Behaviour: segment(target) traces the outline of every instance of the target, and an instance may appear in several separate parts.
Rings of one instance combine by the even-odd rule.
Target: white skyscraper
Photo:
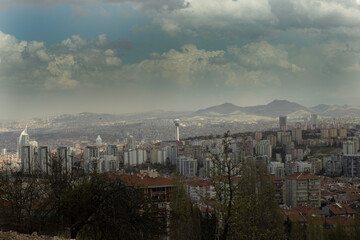
[[[18,157],[21,158],[22,158],[22,147],[28,145],[29,145],[29,136],[27,132],[27,125],[26,127],[21,133],[17,140],[17,149]]]

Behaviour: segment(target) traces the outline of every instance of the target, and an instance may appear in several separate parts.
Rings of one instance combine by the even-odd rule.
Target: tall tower
[[[175,131],[176,129],[175,133],[176,141],[179,141],[180,137],[179,139],[179,130],[180,120],[179,119],[175,119],[174,121],[175,127]]]
[[[311,114],[311,124],[314,129],[318,128],[318,115],[316,114]]]
[[[27,125],[26,127],[22,132],[18,139],[17,140],[17,149],[18,157],[21,158],[22,158],[22,147],[26,145],[29,145],[29,136],[27,132]]]
[[[285,131],[287,130],[287,116],[279,116],[279,126],[280,130]]]

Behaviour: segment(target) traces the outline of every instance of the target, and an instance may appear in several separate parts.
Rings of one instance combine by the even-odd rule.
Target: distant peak
[[[276,99],[271,102],[268,104],[275,103],[291,103],[287,100],[284,100]]]
[[[220,106],[236,106],[234,104],[226,102],[226,103],[221,104]]]

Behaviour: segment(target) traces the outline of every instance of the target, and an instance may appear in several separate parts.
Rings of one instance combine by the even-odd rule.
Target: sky
[[[275,99],[286,99],[309,107],[321,104],[337,104],[360,105],[360,0],[159,0],[61,0],[0,0],[0,119],[24,119],[70,113],[90,112],[111,113],[124,113],[157,110],[195,110],[229,102],[241,106],[265,104]]]

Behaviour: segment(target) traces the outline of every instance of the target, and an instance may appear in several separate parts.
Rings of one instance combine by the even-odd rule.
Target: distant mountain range
[[[226,103],[195,111],[185,111],[181,112],[157,110],[141,113],[123,114],[119,115],[111,114],[91,113],[65,114],[57,116],[7,122],[0,123],[0,128],[7,129],[4,131],[9,131],[12,129],[18,129],[28,124],[31,128],[64,129],[76,129],[93,126],[105,126],[131,123],[135,123],[148,120],[169,119],[173,119],[177,118],[184,119],[194,119],[198,118],[207,119],[221,119],[224,121],[234,121],[234,119],[239,122],[255,122],[261,120],[268,121],[274,120],[281,115],[287,115],[289,119],[302,119],[310,116],[313,112],[320,116],[331,117],[342,117],[347,116],[356,117],[360,117],[360,107],[345,105],[327,105],[323,104],[308,108],[293,102],[285,100],[275,100],[265,105],[261,105],[245,107],[241,107],[230,103]]]
[[[269,117],[275,118],[281,115],[289,115],[290,118],[296,118],[308,116],[312,113],[315,113],[321,116],[336,117],[347,116],[360,117],[360,107],[355,106],[343,105],[344,106],[336,105],[327,105],[323,104],[308,108],[293,102],[290,102],[286,100],[275,100],[266,105],[260,105],[247,107],[243,107],[237,106],[231,103],[225,103],[220,105],[214,106],[196,111],[191,115],[208,116],[217,116],[234,114],[240,114],[260,116]]]
[[[305,107],[300,105],[296,103],[290,102],[286,100],[275,100],[266,105],[262,105],[246,107],[242,107],[229,103],[225,103],[221,105],[210,107],[205,109],[199,110],[194,113],[196,115],[213,115],[214,113],[221,114],[231,114],[235,112],[240,113],[251,115],[263,116],[270,117],[277,117],[280,115],[287,115],[297,111],[302,110],[309,112],[311,111]]]

